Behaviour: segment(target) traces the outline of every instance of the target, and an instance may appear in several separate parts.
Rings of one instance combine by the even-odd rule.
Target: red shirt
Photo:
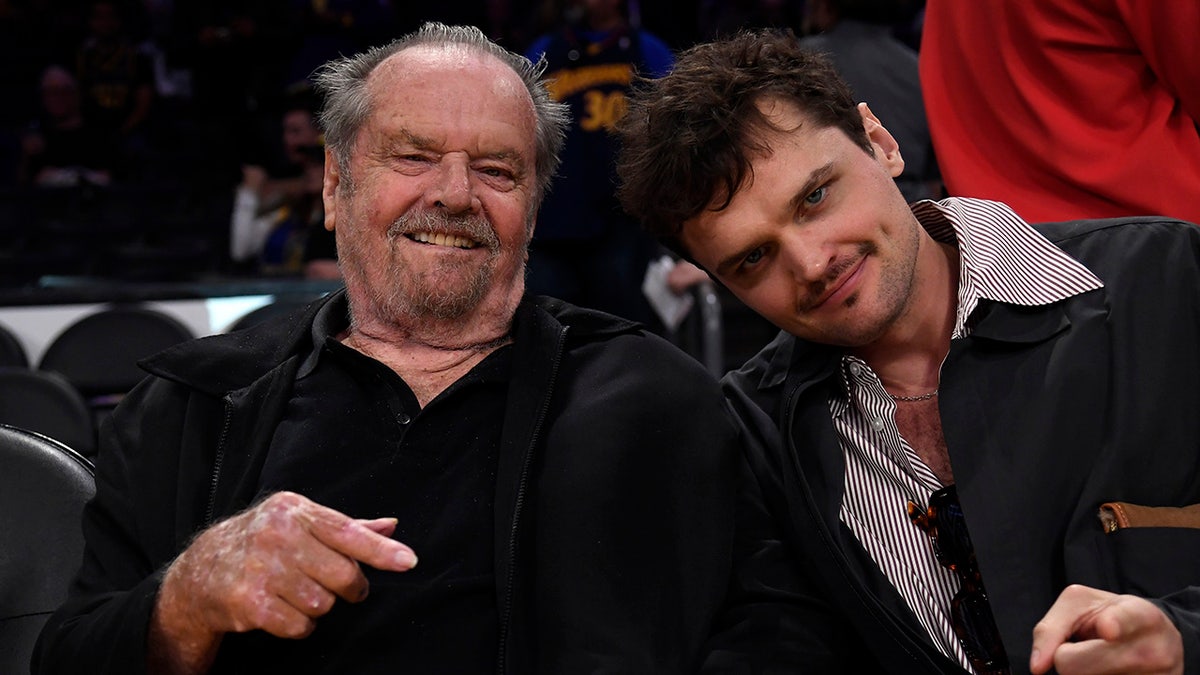
[[[1145,0],[1038,0],[1034,3],[1005,0],[928,0],[920,62],[925,105],[937,157],[950,195],[997,199],[1010,205],[1023,218],[1032,222],[1134,215],[1164,215],[1200,223],[1200,50],[1200,2]]]

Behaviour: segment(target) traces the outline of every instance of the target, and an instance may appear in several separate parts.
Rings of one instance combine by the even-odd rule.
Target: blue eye
[[[751,266],[761,261],[764,256],[762,248],[759,248],[752,251],[744,257],[743,264]]]
[[[818,204],[824,200],[826,196],[827,188],[828,187],[822,186],[806,196],[804,200],[805,204],[810,206]]]

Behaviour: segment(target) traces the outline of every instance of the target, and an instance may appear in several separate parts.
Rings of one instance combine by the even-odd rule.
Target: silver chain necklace
[[[938,395],[938,391],[935,390],[929,393],[915,396],[904,396],[888,393],[889,397],[896,401],[907,402],[914,402],[930,400]]]

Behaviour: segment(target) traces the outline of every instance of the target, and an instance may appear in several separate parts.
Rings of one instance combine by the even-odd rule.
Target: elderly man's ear
[[[336,194],[340,179],[337,162],[330,149],[325,147],[322,197],[324,212],[324,227],[330,231],[335,231],[336,211]]]

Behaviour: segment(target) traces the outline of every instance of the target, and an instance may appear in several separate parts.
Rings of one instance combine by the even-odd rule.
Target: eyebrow
[[[438,144],[433,138],[417,135],[404,128],[401,133],[402,142],[412,145],[415,149],[428,151],[438,150]]]
[[[801,207],[804,200],[823,183],[827,182],[829,178],[833,173],[834,163],[831,161],[813,170],[800,188],[794,195],[788,204],[789,212],[794,212]]]
[[[418,150],[439,153],[443,152],[442,144],[431,137],[417,135],[406,129],[401,132],[402,142],[410,145]],[[517,151],[510,149],[505,149],[494,152],[486,153],[478,157],[472,157],[472,159],[488,159],[509,162],[520,172],[524,172],[525,162]]]
[[[800,207],[805,199],[832,175],[835,164],[831,161],[811,171],[806,180],[787,203],[788,212],[793,213]],[[756,243],[741,250],[721,260],[715,268],[715,273],[720,276],[726,276],[747,255],[761,245]]]
[[[720,261],[716,267],[715,272],[718,276],[724,277],[744,259],[746,255],[760,246],[759,244],[755,244],[745,249],[737,252]]]

